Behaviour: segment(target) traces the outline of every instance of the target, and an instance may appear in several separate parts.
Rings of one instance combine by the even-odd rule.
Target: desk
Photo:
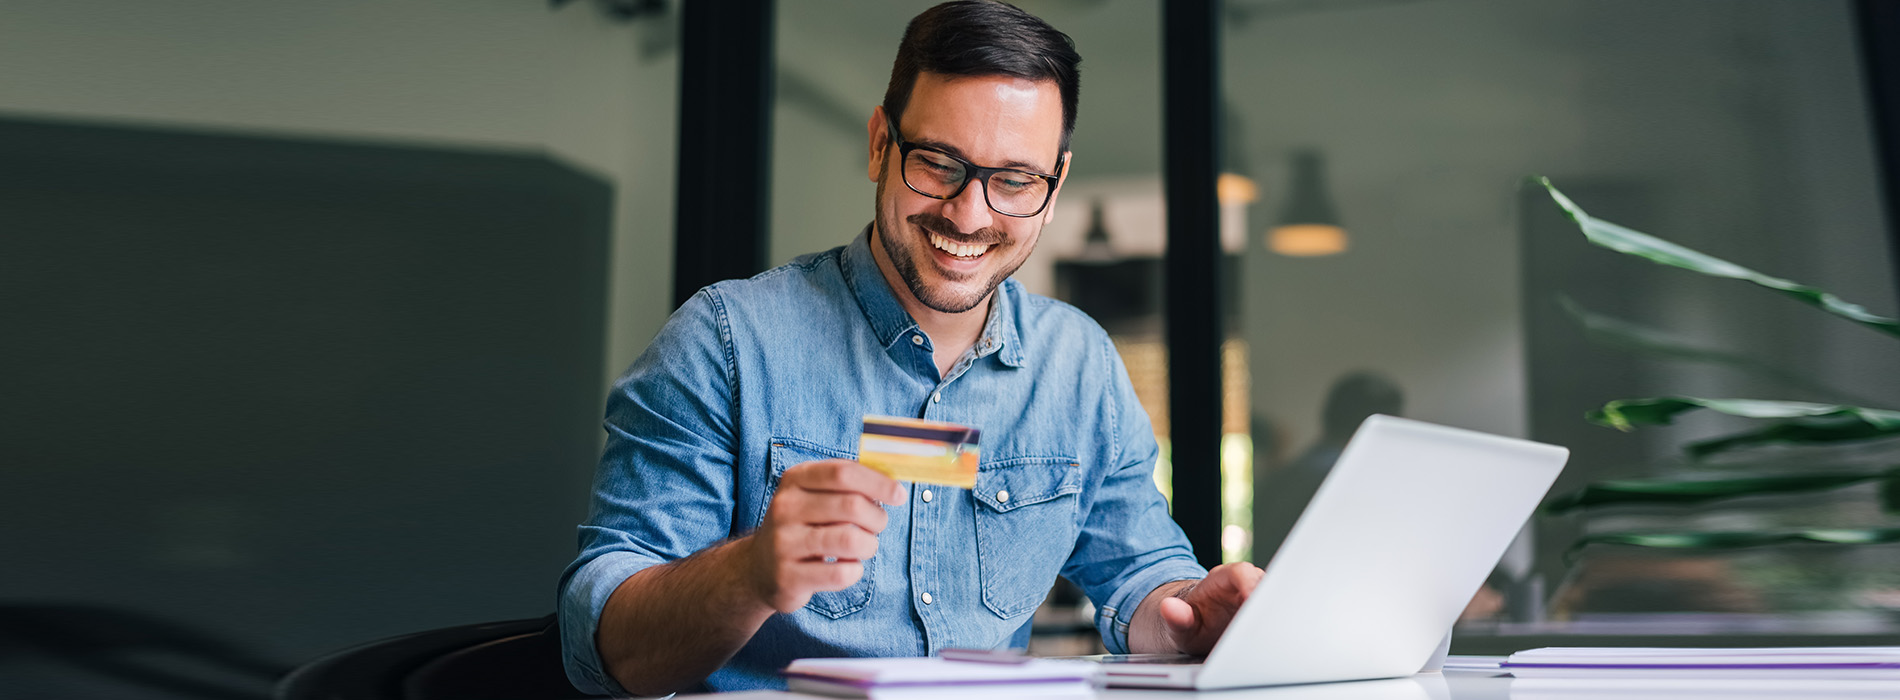
[[[1423,674],[1412,678],[1199,692],[1154,690],[1108,689],[1098,693],[1099,700],[1192,700],[1203,698],[1222,700],[1689,700],[1735,699],[1740,700],[1864,700],[1900,698],[1900,681],[1843,681],[1837,686],[1828,681],[1778,682],[1738,688],[1733,682],[1711,681],[1705,686],[1694,682],[1650,683],[1539,680],[1529,684],[1497,673],[1453,670],[1440,674]],[[822,696],[773,691],[756,691],[737,693],[679,696],[679,700],[827,700]],[[980,692],[972,697],[981,700]]]

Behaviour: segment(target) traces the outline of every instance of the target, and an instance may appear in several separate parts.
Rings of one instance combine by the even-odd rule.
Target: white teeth
[[[955,243],[942,236],[933,233],[928,237],[933,246],[959,257],[976,257],[985,253],[991,246],[986,244],[982,245],[961,244]]]

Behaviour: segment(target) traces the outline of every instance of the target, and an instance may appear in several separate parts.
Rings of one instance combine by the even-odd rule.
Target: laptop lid
[[[1265,574],[1200,669],[1193,685],[1205,689],[1398,677],[1414,674],[1427,661],[1555,480],[1569,456],[1566,448],[1375,414],[1360,426],[1265,570]]]

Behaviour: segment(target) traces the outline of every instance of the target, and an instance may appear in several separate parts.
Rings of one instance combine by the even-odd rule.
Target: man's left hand
[[[1179,652],[1198,656],[1208,654],[1222,635],[1241,606],[1261,579],[1264,571],[1248,562],[1237,562],[1214,567],[1205,579],[1192,583],[1160,600],[1158,612],[1163,621],[1167,640]]]

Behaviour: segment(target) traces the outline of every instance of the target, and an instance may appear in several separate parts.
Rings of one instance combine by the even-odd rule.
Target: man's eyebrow
[[[929,139],[905,139],[915,145],[928,148],[952,155],[970,162],[975,162],[957,147],[953,145]],[[1049,172],[1041,166],[1020,161],[1009,161],[998,167],[1023,170],[1038,174],[1045,174]]]

